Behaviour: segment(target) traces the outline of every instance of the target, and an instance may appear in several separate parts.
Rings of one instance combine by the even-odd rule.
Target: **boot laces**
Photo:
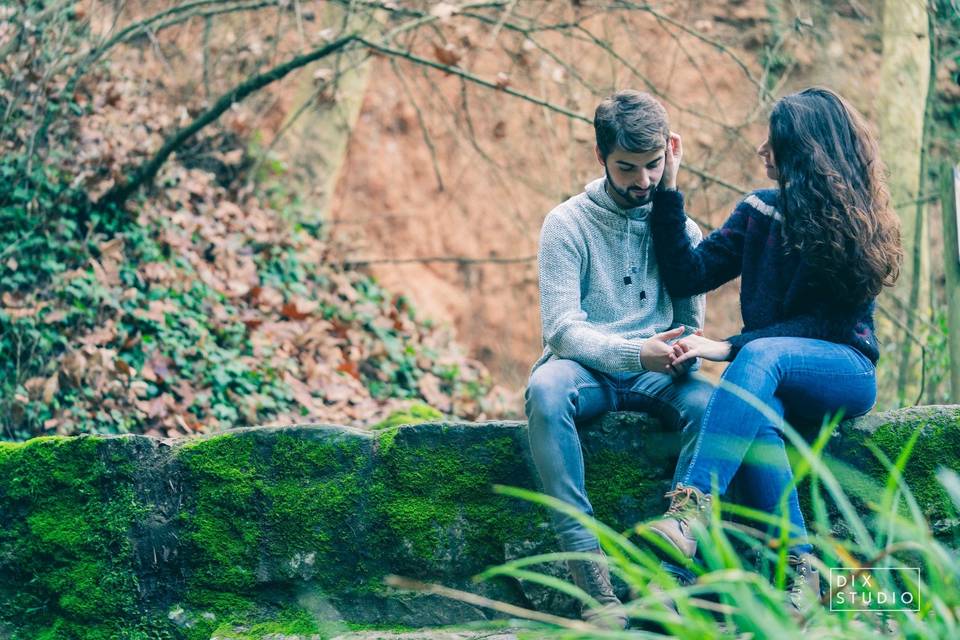
[[[701,508],[702,497],[695,488],[678,485],[677,488],[666,493],[665,497],[670,499],[671,503],[665,515],[666,516],[676,516],[687,512],[691,506],[695,506],[698,509]],[[690,504],[692,500],[696,502],[696,505]]]
[[[790,579],[790,587],[788,590],[793,594],[800,594],[807,583],[809,566],[807,562],[798,557],[790,556],[788,559],[788,565],[794,569],[795,573]]]

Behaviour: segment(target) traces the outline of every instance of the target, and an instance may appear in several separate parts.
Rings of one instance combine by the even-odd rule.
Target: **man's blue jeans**
[[[778,419],[773,422],[749,402],[720,385],[708,404],[689,464],[675,476],[683,484],[709,493],[715,476],[719,495],[725,494],[735,475],[738,498],[748,507],[781,516],[781,498],[787,493],[786,506],[791,527],[789,544],[795,553],[813,551],[807,542],[805,523],[801,512],[781,428],[785,415],[792,425],[819,428],[824,418],[842,410],[845,417],[862,415],[871,409],[876,399],[875,366],[862,354],[851,346],[813,339],[778,337],[758,339],[746,344],[724,372],[721,379],[749,393],[772,410]],[[773,528],[773,536],[780,532]]]
[[[561,500],[592,516],[593,510],[586,494],[583,455],[575,421],[591,419],[607,411],[644,411],[656,416],[667,425],[681,432],[681,468],[686,468],[685,460],[690,457],[703,413],[714,387],[703,379],[687,376],[675,379],[663,373],[647,372],[609,374],[587,368],[572,360],[556,359],[544,363],[532,373],[526,393],[526,411],[529,423],[528,435],[532,453],[545,493]],[[553,521],[563,551],[586,551],[598,547],[598,541],[592,533],[574,519],[554,512]]]

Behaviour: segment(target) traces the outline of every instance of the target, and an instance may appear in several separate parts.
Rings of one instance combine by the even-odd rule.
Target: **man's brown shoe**
[[[599,548],[590,552],[599,555],[600,561],[582,560],[568,560],[567,565],[575,584],[599,603],[600,608],[591,608],[584,604],[581,610],[581,616],[583,620],[604,628],[617,630],[626,628],[627,618],[623,610],[622,604],[615,594],[610,580],[609,571],[603,552]]]
[[[696,522],[706,528],[710,515],[711,496],[703,493],[694,487],[690,487],[678,484],[674,490],[666,493],[665,497],[671,499],[671,504],[663,518],[649,523],[649,528],[669,543],[687,558],[692,558],[696,554],[697,544],[693,527]]]

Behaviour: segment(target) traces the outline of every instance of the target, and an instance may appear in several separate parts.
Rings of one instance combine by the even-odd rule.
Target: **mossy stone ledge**
[[[456,623],[493,616],[487,610],[430,596],[398,592],[383,585],[389,573],[474,591],[489,597],[564,613],[571,603],[544,589],[504,579],[476,583],[471,578],[489,565],[556,548],[546,512],[539,506],[492,492],[495,483],[538,490],[523,422],[449,423],[438,422],[368,431],[333,425],[246,428],[197,439],[162,441],[142,436],[41,438],[23,443],[0,443],[0,638],[195,639],[224,635],[223,629],[255,629],[269,619],[279,633],[324,634],[320,620],[419,626]],[[828,463],[860,508],[867,510],[888,476],[880,456],[894,460],[919,431],[904,476],[937,535],[958,535],[956,512],[935,477],[941,468],[960,469],[960,406],[916,407],[842,422],[827,446]],[[664,431],[657,421],[643,414],[615,413],[581,426],[589,490],[599,519],[622,531],[662,510],[677,454],[678,434]]]

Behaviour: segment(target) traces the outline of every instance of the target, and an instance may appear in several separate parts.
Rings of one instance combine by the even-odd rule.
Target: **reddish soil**
[[[593,127],[536,105],[440,72],[378,58],[332,206],[333,235],[353,248],[352,258],[378,260],[454,257],[472,260],[513,259],[517,262],[404,262],[371,264],[372,271],[388,288],[409,294],[421,314],[455,327],[460,342],[489,367],[500,384],[519,390],[541,348],[535,256],[540,225],[546,212],[602,173],[593,155]],[[599,98],[618,88],[653,88],[667,100],[673,128],[684,136],[684,162],[748,190],[770,185],[753,150],[765,138],[766,112],[758,100],[763,74],[761,49],[777,29],[762,0],[676,4],[659,18],[643,12],[613,12],[582,18],[581,27],[612,45],[624,58],[619,62],[580,35],[541,32],[534,43],[504,27],[491,47],[489,27],[457,21],[441,30],[463,67],[488,80],[507,73],[511,87],[590,117]],[[799,30],[791,29],[793,16],[780,17],[789,74],[784,82],[770,81],[776,96],[813,83],[835,87],[870,116],[874,100],[879,43],[877,17],[852,4],[842,10],[800,15]],[[719,226],[741,196],[730,189],[702,180],[688,171],[680,175],[690,214],[704,225]],[[707,334],[720,337],[739,331],[738,283],[730,283],[708,297]],[[542,24],[577,18],[570,6],[555,3],[541,17]],[[417,51],[427,57],[444,56],[426,42]],[[698,32],[693,36],[671,23],[672,19]]]

